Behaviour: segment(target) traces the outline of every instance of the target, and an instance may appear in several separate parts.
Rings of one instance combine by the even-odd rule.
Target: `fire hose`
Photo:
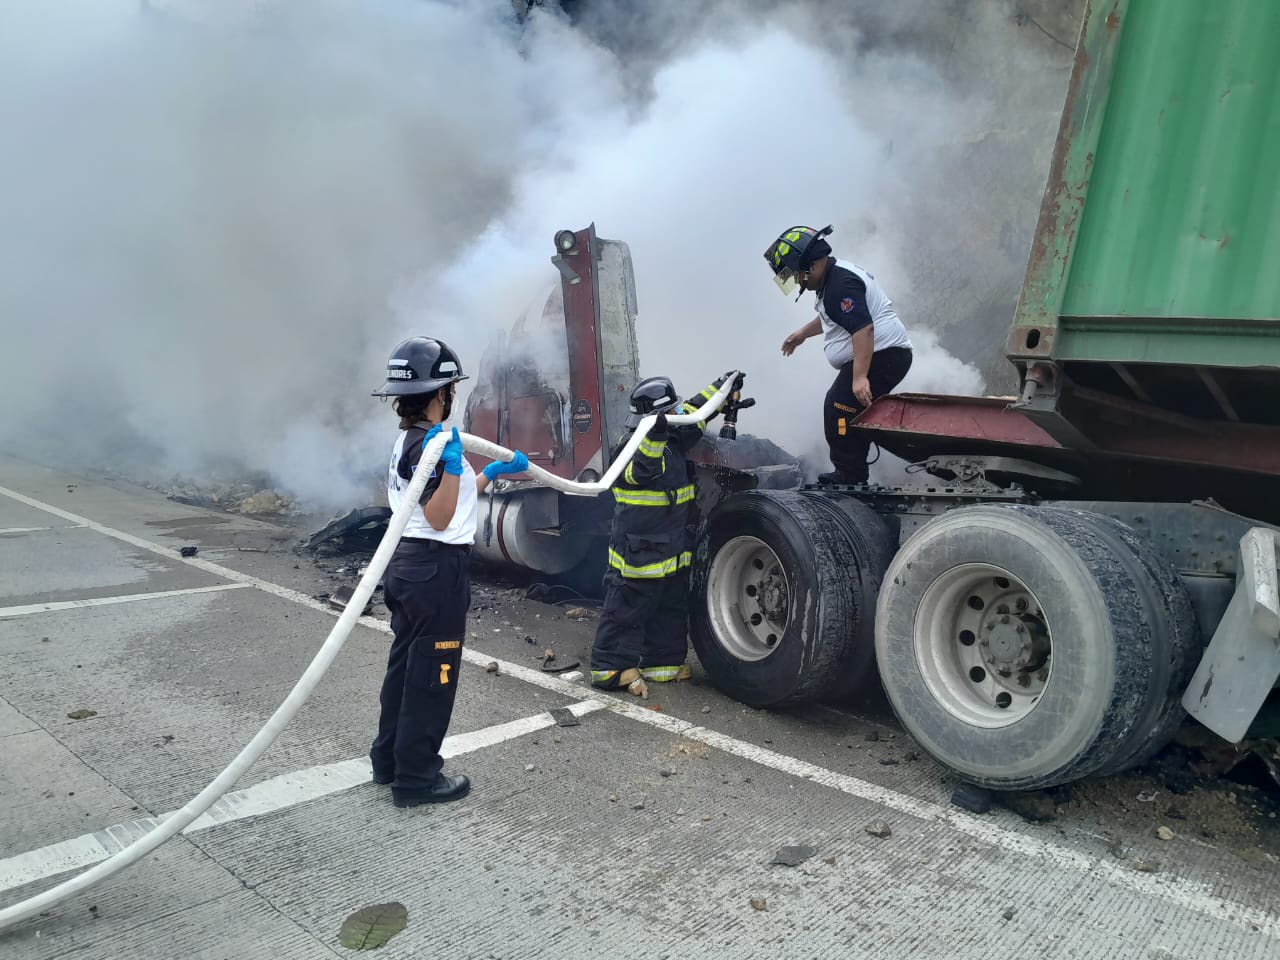
[[[288,695],[255,736],[213,781],[179,810],[125,848],[87,870],[43,892],[0,910],[0,930],[38,913],[127,868],[191,824],[238,782],[274,741],[312,693],[341,650],[394,553],[412,511],[419,508],[420,496],[449,436],[442,432],[425,445],[420,463],[398,509],[390,517],[386,531],[353,594],[316,655]],[[561,478],[531,463],[527,472],[538,483],[571,495],[594,496],[609,490],[657,421],[651,414],[641,420],[628,443],[598,482],[581,483]],[[736,371],[728,375],[722,387],[693,414],[667,416],[668,423],[677,425],[705,422],[733,397],[737,407],[749,406],[749,401],[735,401],[742,385],[742,374]],[[492,459],[510,461],[514,452],[495,443],[470,434],[460,433],[463,449]]]

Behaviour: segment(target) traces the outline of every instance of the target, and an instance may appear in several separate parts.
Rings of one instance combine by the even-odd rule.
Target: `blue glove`
[[[463,450],[456,426],[453,427],[451,438],[447,441],[439,461],[446,473],[456,476],[463,475]]]
[[[421,448],[424,452],[429,441],[441,432],[442,428],[442,424],[436,424],[426,433],[422,441]]]
[[[491,482],[501,475],[521,473],[526,471],[529,466],[528,458],[524,453],[517,450],[510,461],[506,462],[494,461],[485,466],[482,472]]]

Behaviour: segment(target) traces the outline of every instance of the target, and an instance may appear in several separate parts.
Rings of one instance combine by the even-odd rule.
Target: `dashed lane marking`
[[[253,585],[246,583],[232,583],[192,588],[187,588],[168,591],[42,603],[0,608],[0,620],[35,614],[65,610],[174,597],[178,596],[208,593],[248,588]]]

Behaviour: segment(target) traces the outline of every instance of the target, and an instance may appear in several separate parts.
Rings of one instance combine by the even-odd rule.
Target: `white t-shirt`
[[[459,490],[456,508],[451,521],[444,530],[437,531],[427,523],[421,507],[411,512],[402,536],[439,541],[454,544],[473,544],[477,521],[478,505],[475,473],[464,455],[462,463],[463,472],[459,479]],[[388,504],[393,511],[398,510],[411,481],[402,476],[402,472],[412,477],[422,454],[423,439],[427,431],[416,426],[400,432],[392,451],[387,476]],[[444,469],[437,463],[424,489],[423,502],[428,494],[438,488]]]
[[[911,341],[886,292],[866,269],[847,261],[837,260],[829,269],[824,288],[816,294],[816,307],[824,333],[824,351],[829,363],[837,369],[853,359],[852,334],[870,323],[874,325],[874,353],[893,347],[911,347]]]

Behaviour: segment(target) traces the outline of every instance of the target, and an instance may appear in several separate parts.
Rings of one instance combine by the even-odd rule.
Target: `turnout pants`
[[[853,395],[853,361],[841,367],[824,400],[824,427],[833,467],[851,483],[866,483],[869,473],[867,458],[871,440],[861,431],[853,428],[853,421],[865,408]],[[906,347],[893,347],[874,353],[867,373],[874,399],[891,392],[905,377],[912,364],[912,350]]]
[[[449,725],[458,683],[467,612],[470,604],[469,547],[432,541],[402,539],[384,575],[384,592],[394,634],[381,693],[379,729],[370,754],[374,774],[394,775],[393,787],[413,789],[431,786],[444,765],[439,750]]]
[[[686,570],[667,577],[649,580],[624,578],[612,569],[605,577],[605,599],[592,650],[591,667],[593,672],[623,670],[630,668],[678,667],[684,664],[687,652],[688,574]]]

